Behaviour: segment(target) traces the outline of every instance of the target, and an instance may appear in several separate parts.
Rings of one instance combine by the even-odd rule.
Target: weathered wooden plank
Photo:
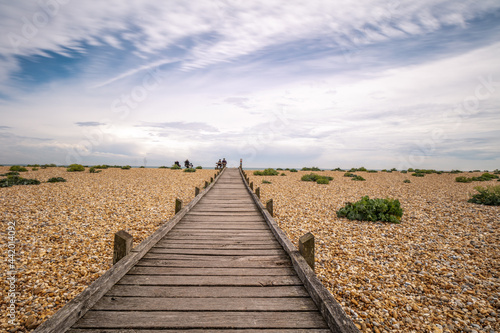
[[[117,282],[117,285],[130,285],[175,286],[295,286],[303,284],[297,276],[185,276],[145,275],[125,275],[121,280]]]
[[[275,248],[281,248],[281,245],[275,240],[269,242],[268,239],[263,239],[259,238],[255,239],[240,240],[224,239],[217,240],[211,239],[207,239],[203,240],[199,239],[190,240],[182,239],[168,238],[164,238],[155,245],[158,247],[167,247],[178,248],[179,246],[183,248],[240,248],[244,249],[249,247],[258,249]]]
[[[149,297],[166,297],[189,298],[218,298],[233,297],[237,298],[256,297],[277,297],[281,298],[294,297],[309,297],[309,295],[303,286],[276,286],[254,287],[236,287],[222,286],[198,287],[156,286],[157,287],[146,286],[114,285],[106,294],[106,296]]]
[[[147,259],[163,259],[174,260],[199,261],[203,260],[210,261],[217,261],[222,263],[227,262],[239,262],[266,261],[276,261],[289,260],[289,257],[282,253],[277,255],[213,255],[187,254],[173,254],[155,253],[149,252],[142,258]]]
[[[190,311],[317,311],[317,307],[311,299],[302,297],[298,298],[168,298],[146,297],[103,297],[94,305],[93,310],[122,311]]]
[[[256,267],[261,268],[272,267],[291,267],[292,265],[289,259],[285,260],[265,260],[263,259],[255,261],[245,260],[228,260],[224,261],[204,260],[178,260],[156,259],[145,259],[143,258],[135,265],[140,266],[155,266],[159,267],[163,266],[170,267],[197,267],[201,269],[204,268],[221,268],[225,267],[244,268],[252,268]]]
[[[168,258],[170,254],[181,254],[194,255],[217,256],[221,255],[226,256],[263,256],[282,255],[284,250],[280,249],[268,249],[264,250],[250,249],[240,249],[236,250],[228,249],[189,249],[181,248],[173,249],[157,247],[153,247],[148,253],[157,253],[166,254],[165,258]]]
[[[301,328],[305,329],[314,328],[327,328],[322,316],[317,312],[216,312],[196,311],[182,312],[160,311],[149,312],[141,311],[128,311],[124,312],[116,311],[92,311],[86,313],[73,327],[78,328],[161,328],[165,327],[172,328],[263,328]]]
[[[236,223],[253,222],[253,223],[258,222],[260,223],[264,221],[261,215],[249,216],[244,215],[242,216],[235,215],[231,216],[215,216],[211,215],[203,216],[198,215],[194,216],[188,215],[183,218],[183,223],[205,223],[203,222],[210,223],[217,222],[221,223],[226,222]]]
[[[289,268],[215,268],[206,268],[200,269],[199,267],[193,268],[181,268],[161,267],[135,266],[126,274],[135,275],[183,275],[200,276],[200,275],[215,276],[276,276],[295,275],[294,269]]]
[[[207,329],[176,329],[175,332],[180,333],[184,332],[187,333],[221,333],[219,332],[228,333],[295,333],[305,333],[304,329],[267,329],[264,331],[260,329],[254,330],[256,329],[222,329],[220,328],[215,330]],[[134,329],[70,329],[67,333],[144,333],[173,332],[172,330],[159,330],[139,329]],[[330,329],[307,329],[306,333],[331,333]]]
[[[225,223],[195,223],[190,224],[188,223],[184,223],[175,230],[195,230],[199,229],[204,230],[264,230],[269,231],[268,227],[264,224],[259,222],[260,223],[240,223],[240,224],[232,222],[232,223],[229,222]]]
[[[261,216],[261,213],[256,211],[254,212],[228,212],[218,211],[210,212],[201,211],[195,212],[197,211],[193,212],[190,212],[190,216],[241,216]]]
[[[206,235],[212,235],[233,236],[273,236],[272,232],[268,230],[239,230],[233,229],[235,230],[213,229],[190,229],[186,230],[174,228],[169,233],[170,236],[174,235],[178,236],[187,235],[195,235],[199,234]]]

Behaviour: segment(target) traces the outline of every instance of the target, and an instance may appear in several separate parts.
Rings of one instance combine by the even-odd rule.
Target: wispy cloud
[[[92,121],[87,121],[89,122],[76,122],[75,124],[81,127],[91,127],[107,125],[104,123]]]

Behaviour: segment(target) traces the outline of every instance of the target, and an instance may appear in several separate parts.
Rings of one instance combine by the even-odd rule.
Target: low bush
[[[298,172],[298,170],[294,169],[290,169],[290,172]]]
[[[322,178],[318,178],[316,181],[317,184],[329,184],[330,180],[329,179],[325,177],[320,177]]]
[[[468,183],[475,181],[489,181],[495,179],[499,179],[500,177],[494,174],[487,173],[483,173],[481,176],[477,177],[468,177],[462,176],[456,177],[455,181],[457,182]]]
[[[406,179],[402,182],[406,183],[410,183],[412,182],[408,179]]]
[[[309,173],[311,174],[303,175],[301,178],[302,181],[311,181],[316,182],[319,184],[329,184],[329,181],[333,180],[333,177],[325,176],[318,175],[313,173]]]
[[[11,171],[4,174],[1,174],[0,176],[18,176],[19,174],[19,172],[15,171]]]
[[[191,173],[196,172],[196,169],[192,168],[188,168],[184,169],[184,172],[188,172]]]
[[[24,167],[18,165],[14,165],[9,168],[9,171],[20,172],[27,172],[28,170]]]
[[[338,167],[334,169],[331,170],[334,171],[342,171],[340,172],[345,171],[343,170]]]
[[[159,169],[167,169],[167,167],[165,166],[160,166]],[[178,167],[177,169],[179,169]]]
[[[355,177],[356,175],[350,172],[346,172],[345,174],[344,172],[344,177]]]
[[[26,179],[19,176],[13,176],[9,176],[6,178],[0,180],[0,187],[10,187],[16,185],[39,185],[40,183],[41,182],[35,179]]]
[[[376,170],[369,170],[366,172],[371,173],[378,173],[378,171]]]
[[[462,171],[458,170],[451,170],[450,173],[453,174],[462,173]]]
[[[85,167],[83,165],[77,164],[71,164],[67,169],[68,172],[80,172],[85,170]]]
[[[145,166],[141,166],[138,168],[145,168]]]
[[[169,169],[176,170],[182,169],[181,168],[179,165],[175,164]],[[162,168],[161,166],[160,168]]]
[[[417,173],[413,173],[410,175],[417,177],[424,177],[425,175],[425,173],[415,172]]]
[[[286,174],[285,173],[281,173],[280,177],[281,176],[286,176]]]
[[[127,170],[131,169],[131,166],[129,165],[125,165],[127,166],[122,166],[121,169],[123,170]]]
[[[53,177],[47,180],[47,182],[51,183],[62,182],[66,182],[66,179],[65,179],[61,177]]]
[[[475,187],[474,189],[479,192],[473,195],[468,201],[469,202],[479,204],[496,206],[500,206],[500,184],[495,186],[487,186],[486,188],[479,186]]]
[[[267,180],[262,180],[262,183],[265,184],[271,184],[271,182]]]
[[[203,169],[202,166],[197,166],[196,169]]]
[[[283,169],[281,168],[276,168],[277,171],[283,171]]]
[[[89,168],[89,173],[99,173],[103,170],[97,170],[97,168],[93,166]]]
[[[310,168],[308,167],[304,167],[300,170],[303,171],[320,171],[322,170],[317,167],[314,167],[314,166]]]
[[[401,173],[405,174],[409,171],[406,170],[402,170]]]
[[[472,182],[472,178],[470,178],[463,176],[458,176],[460,177],[456,177],[455,180],[457,182],[465,183],[469,183]]]
[[[109,167],[109,165],[97,165],[93,167],[96,169],[108,169]]]
[[[275,169],[271,168],[268,168],[262,171],[254,171],[253,174],[259,176],[275,176],[279,174]]]
[[[493,172],[493,173],[498,175],[499,173],[500,175],[500,170],[499,169],[495,169]]]
[[[32,170],[33,171],[37,171],[40,170],[36,167],[33,167]]]
[[[53,164],[45,164],[40,167],[43,169],[45,169],[51,167],[57,167],[57,165],[52,163]]]
[[[366,180],[362,177],[357,175],[353,177],[352,176],[351,180],[356,181],[364,181]]]
[[[395,199],[370,199],[365,195],[362,199],[355,203],[348,203],[336,213],[338,217],[345,217],[352,220],[381,221],[395,223],[399,223],[403,214],[403,209],[401,208],[399,200]]]

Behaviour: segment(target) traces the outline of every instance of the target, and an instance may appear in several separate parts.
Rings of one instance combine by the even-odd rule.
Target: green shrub
[[[129,165],[125,165],[127,166],[122,166],[121,169],[126,170],[132,169],[131,168],[131,166]]]
[[[262,183],[265,184],[271,184],[271,182],[267,180],[262,180]]]
[[[355,203],[348,203],[336,213],[338,217],[345,217],[351,220],[382,221],[396,223],[400,223],[403,212],[398,199],[370,199],[366,195],[362,199]]]
[[[454,174],[461,173],[463,172],[459,170],[451,170],[450,173]]]
[[[366,172],[371,173],[378,173],[378,171],[376,170],[369,170]]]
[[[410,168],[406,171],[410,172],[414,172],[415,170],[412,168]]]
[[[285,173],[281,173],[280,177],[281,176],[286,176],[286,174]]]
[[[97,165],[93,167],[96,169],[108,169],[109,167],[109,165]]]
[[[196,169],[203,169],[202,166],[197,166]]]
[[[12,175],[0,180],[0,187],[10,187],[16,185],[37,185],[41,182],[35,179],[26,179],[19,176],[13,175]]]
[[[345,174],[344,172],[344,177],[355,177],[356,175],[350,172],[346,172]]]
[[[0,176],[18,176],[19,174],[19,172],[15,171],[11,171],[4,174],[1,174]]]
[[[188,168],[184,169],[184,172],[188,172],[191,173],[196,172],[196,169],[192,168]]]
[[[52,163],[53,164],[45,164],[40,167],[43,169],[45,169],[51,167],[57,167],[57,165]]]
[[[304,167],[300,170],[303,171],[320,171],[322,170],[317,167],[312,166],[314,167],[310,168],[308,167]]]
[[[500,170],[499,169],[495,169],[493,172],[493,173],[498,175],[499,173],[500,175]]]
[[[279,171],[283,171],[283,169],[282,168],[278,168],[275,170]]]
[[[298,170],[294,169],[290,169],[290,172],[298,172]]]
[[[145,168],[145,166],[141,166],[138,168]]]
[[[333,177],[325,176],[318,175],[313,173],[311,173],[307,175],[303,175],[301,178],[302,181],[312,181],[316,182],[320,179],[325,179],[328,181],[333,180]]]
[[[85,170],[85,167],[83,165],[77,164],[71,164],[67,169],[68,172],[80,172]]]
[[[40,170],[36,167],[33,167],[32,170],[33,171],[37,171]]]
[[[473,181],[472,178],[470,178],[463,176],[458,176],[460,177],[456,177],[455,180],[457,182],[465,183],[469,183]]]
[[[176,170],[182,169],[181,168],[179,165],[175,164],[169,169]],[[161,166],[160,168],[162,168]]]
[[[17,165],[15,165],[10,167],[9,171],[20,172],[27,172],[28,170],[24,167]]]
[[[331,170],[334,171],[345,171],[343,170],[338,167],[334,169]]]
[[[416,172],[417,173],[413,173],[410,175],[417,177],[424,177],[425,175],[424,173]]]
[[[47,180],[47,182],[51,183],[62,182],[66,182],[66,179],[65,179],[61,177],[53,177]]]
[[[358,181],[365,181],[365,179],[363,177],[359,176],[355,175],[357,176],[352,177],[351,180]]]
[[[254,173],[252,174],[259,176],[275,176],[279,174],[275,169],[271,168],[268,168],[262,171],[254,171]]]
[[[322,178],[318,178],[316,181],[317,184],[329,184],[330,180],[329,179],[325,177],[320,177]]]
[[[408,179],[406,179],[402,182],[406,183],[410,183],[412,182]]]
[[[494,186],[487,186],[486,188],[479,186],[473,188],[479,192],[475,194],[468,200],[468,202],[486,205],[500,206],[500,185]]]
[[[94,166],[93,166],[89,168],[89,173],[98,173],[102,171],[103,170],[96,170],[98,169]]]
[[[405,174],[409,171],[406,170],[402,170],[401,173]]]
[[[367,169],[365,167],[362,167],[358,168],[352,168],[348,171],[351,172],[363,171],[367,171]]]
[[[159,169],[167,169],[167,167],[165,166],[160,166]],[[177,167],[177,169],[178,169],[178,168]]]

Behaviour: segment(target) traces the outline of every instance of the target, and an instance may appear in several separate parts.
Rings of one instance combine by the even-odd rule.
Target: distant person
[[[222,167],[222,162],[220,158],[219,161],[217,163],[217,169],[221,169]]]
[[[189,168],[190,167],[190,163],[188,159],[184,162],[186,168]]]
[[[189,165],[189,168],[193,168],[193,164],[191,162]]]
[[[227,164],[227,162],[225,158],[223,158],[222,163],[222,168],[225,168]]]
[[[174,164],[180,168],[181,167],[179,161],[175,161]]]

